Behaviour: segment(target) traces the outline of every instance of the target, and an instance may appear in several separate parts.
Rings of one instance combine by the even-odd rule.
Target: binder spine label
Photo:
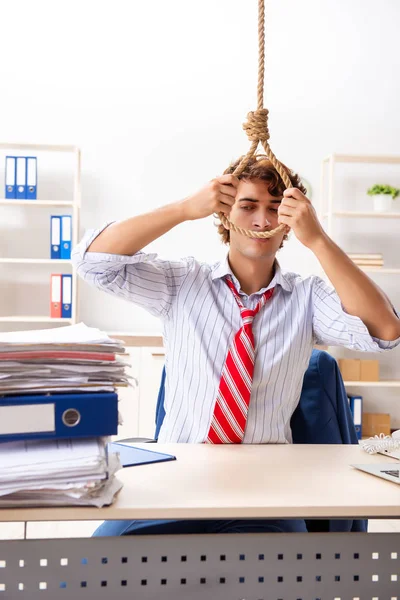
[[[25,405],[11,406],[13,405],[0,406],[0,431],[2,435],[33,433],[55,432],[55,405],[50,403],[45,404]]]

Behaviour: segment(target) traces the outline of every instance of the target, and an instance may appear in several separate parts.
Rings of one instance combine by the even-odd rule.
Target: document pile
[[[0,333],[0,394],[5,395],[40,392],[103,391],[114,391],[114,387],[129,384],[124,371],[127,364],[115,356],[124,353],[124,348],[121,342],[110,338],[100,330],[81,324],[50,329],[20,332]]]
[[[111,504],[116,493],[121,489],[122,485],[114,476],[120,465],[117,453],[108,455],[105,442],[100,438],[91,440],[47,440],[3,443],[0,447],[0,507],[76,505],[90,505],[101,506]]]
[[[117,387],[129,385],[129,378],[125,371],[128,363],[120,357],[125,351],[122,342],[109,338],[104,332],[81,324],[52,329],[0,334],[0,443],[0,497],[3,501],[15,499],[17,503],[52,504],[108,504],[121,485],[112,478],[120,465],[116,455],[107,453],[107,437],[118,433],[118,404]]]

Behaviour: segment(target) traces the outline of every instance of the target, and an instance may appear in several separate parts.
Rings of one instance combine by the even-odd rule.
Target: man
[[[143,307],[163,321],[166,356],[165,416],[159,437],[159,442],[222,443],[291,443],[290,420],[299,399],[304,375],[315,343],[338,345],[357,350],[375,352],[393,348],[400,343],[400,321],[384,293],[346,255],[325,233],[298,177],[285,167],[294,187],[285,190],[278,174],[266,157],[259,156],[252,159],[239,180],[232,175],[237,162],[224,175],[213,180],[192,196],[149,213],[87,233],[73,255],[78,274],[101,289],[121,296]],[[328,286],[318,277],[303,278],[294,273],[282,273],[275,255],[284,242],[285,232],[266,239],[254,239],[218,226],[223,242],[230,244],[226,261],[212,265],[200,263],[191,257],[177,261],[166,261],[141,251],[150,243],[184,221],[204,218],[219,212],[225,213],[236,226],[256,231],[274,230],[280,223],[289,226],[299,240],[315,254],[335,289]]]

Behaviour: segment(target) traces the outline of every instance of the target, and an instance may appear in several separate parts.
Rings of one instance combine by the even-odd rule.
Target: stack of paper
[[[115,387],[129,385],[129,378],[125,372],[128,363],[118,356],[125,352],[122,342],[110,338],[100,330],[81,324],[51,329],[6,333],[0,334],[0,395],[25,394],[55,392],[81,392],[114,391]]]
[[[0,506],[39,505],[80,505],[93,504],[99,506],[110,504],[121,485],[113,476],[121,464],[116,454],[108,454],[106,447],[108,436],[117,434],[118,422],[118,398],[115,387],[128,385],[129,379],[125,372],[128,363],[119,356],[125,354],[122,342],[109,338],[103,331],[81,324],[50,329],[0,334],[0,443]]]
[[[113,475],[121,467],[117,453],[108,453],[105,440],[99,438],[91,440],[35,441],[13,442],[0,444],[0,507],[76,505],[94,505],[99,507],[111,504],[116,493],[121,489],[122,485]]]

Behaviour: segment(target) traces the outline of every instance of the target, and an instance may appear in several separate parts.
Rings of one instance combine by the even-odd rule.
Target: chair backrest
[[[354,444],[358,442],[344,384],[335,358],[328,353],[320,350],[313,350],[307,370],[304,377],[302,391],[298,405],[291,418],[291,428],[294,443],[337,443]],[[161,379],[156,408],[156,425],[155,438],[157,439],[165,416],[164,401],[166,372],[164,367]]]
[[[155,424],[156,422],[155,439],[157,440],[165,415],[164,403],[165,391],[165,386],[166,370],[164,365],[163,369],[160,384],[157,401],[156,407]]]
[[[294,443],[334,444],[357,444],[358,441],[353,419],[342,377],[337,363],[334,357],[325,351],[313,350],[304,378],[300,399],[291,419],[292,434]]]

